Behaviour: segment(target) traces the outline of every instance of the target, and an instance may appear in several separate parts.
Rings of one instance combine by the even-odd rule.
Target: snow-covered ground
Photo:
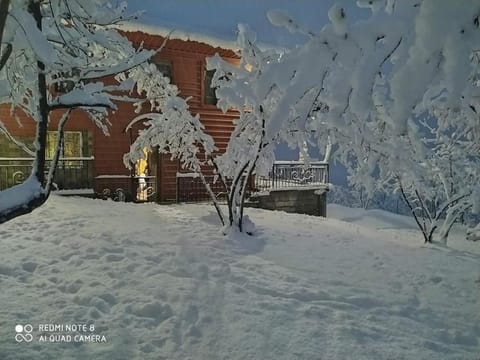
[[[449,247],[425,246],[411,219],[377,210],[367,211],[329,205],[329,219],[251,209],[247,212],[257,224],[258,236],[225,238],[220,234],[213,209],[206,205],[184,205],[172,206],[123,204],[109,201],[53,196],[45,206],[33,213],[0,226],[0,360],[46,359],[128,359],[209,360],[222,359],[255,360],[356,360],[447,359],[478,360],[480,356],[480,244],[461,240],[461,233],[453,234]],[[38,330],[41,324],[93,324],[93,333],[105,337],[107,343],[48,343],[51,332]],[[15,335],[27,335],[26,330],[16,333],[15,326],[32,324],[33,342],[15,341]],[[65,336],[74,334],[63,331],[55,334]]]

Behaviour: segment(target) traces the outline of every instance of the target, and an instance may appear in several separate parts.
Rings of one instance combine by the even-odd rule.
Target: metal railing
[[[140,202],[149,202],[156,201],[157,197],[157,180],[156,176],[117,175],[100,175],[95,178],[96,198],[109,199],[121,202],[129,201]]]
[[[60,190],[87,189],[93,188],[94,162],[94,157],[80,157],[76,158],[61,158],[58,163],[54,179],[54,188]],[[30,175],[34,158],[0,158],[0,191],[21,183]],[[48,174],[52,159],[47,159],[45,166],[45,173]]]
[[[306,166],[303,162],[293,161],[276,161],[268,175],[263,177],[259,176],[253,176],[247,188],[248,194],[253,192],[266,191],[274,189],[319,188],[324,186],[329,183],[329,170],[328,163],[324,162],[312,162]],[[208,201],[210,197],[206,190],[204,185],[199,176],[194,173],[189,173],[185,174],[177,174],[177,202],[189,202]],[[205,176],[212,190],[219,199],[225,196],[225,190],[223,184],[213,176]]]
[[[200,177],[195,173],[177,173],[177,202],[197,202],[210,200],[210,197]],[[226,193],[223,184],[212,176],[204,176],[211,189],[218,198],[225,197]]]
[[[257,191],[265,191],[275,189],[289,189],[311,187],[320,187],[329,183],[329,167],[327,162],[312,162],[308,164],[296,161],[276,161],[273,166],[272,169],[267,176],[255,176],[255,187]]]

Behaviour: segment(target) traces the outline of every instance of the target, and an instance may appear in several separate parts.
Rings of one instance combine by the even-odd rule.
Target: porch
[[[312,162],[308,164],[298,161],[276,161],[267,176],[254,176],[249,180],[248,191],[249,205],[266,209],[279,210],[325,216],[326,212],[326,193],[328,189],[329,177],[329,168],[327,162]],[[61,193],[67,195],[90,195],[100,198],[118,201],[151,202],[158,202],[158,191],[160,184],[158,176],[137,176],[133,171],[131,175],[103,175],[95,176],[94,157],[60,158],[54,180],[54,188]],[[0,158],[0,190],[22,183],[31,173],[33,158]],[[193,202],[208,201],[210,198],[197,174],[193,173],[177,173],[176,180],[176,202]],[[205,177],[214,192],[220,199],[226,195],[223,185],[212,175]],[[46,173],[50,165],[51,159],[47,159]]]
[[[248,183],[248,205],[271,210],[282,210],[287,212],[302,213],[320,216],[326,216],[326,196],[328,191],[329,175],[329,169],[328,162],[313,162],[306,164],[300,161],[276,161],[267,176],[254,176]],[[189,202],[208,201],[210,198],[197,174],[193,173],[177,173],[177,202]],[[222,184],[213,176],[206,176],[206,180],[217,197],[221,198],[225,196],[225,190]]]
[[[329,183],[329,167],[328,162],[318,161],[307,164],[300,161],[275,161],[272,169],[267,176],[263,177],[256,176],[255,181],[255,191],[276,191],[281,190],[322,188]]]

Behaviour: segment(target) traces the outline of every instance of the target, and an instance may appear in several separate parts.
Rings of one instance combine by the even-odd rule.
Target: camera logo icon
[[[29,343],[29,342],[33,341],[33,335],[31,334],[33,331],[33,326],[30,324],[20,325],[20,324],[15,326],[15,330],[16,334],[15,336],[15,340],[20,343],[25,342]]]

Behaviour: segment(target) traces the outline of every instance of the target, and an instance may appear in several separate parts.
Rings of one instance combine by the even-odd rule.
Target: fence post
[[[276,164],[273,164],[272,171],[272,185],[271,187],[272,189],[275,188],[275,184],[276,170]]]
[[[179,203],[179,186],[180,178],[177,174],[176,181],[176,203]]]

